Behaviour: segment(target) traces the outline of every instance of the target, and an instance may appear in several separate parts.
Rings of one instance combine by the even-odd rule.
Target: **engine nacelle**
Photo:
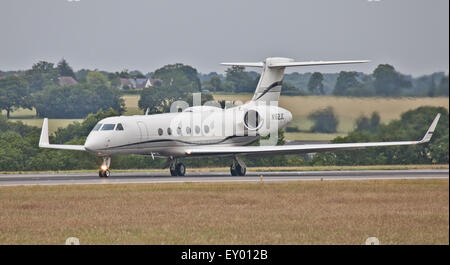
[[[244,114],[244,118],[243,123],[246,129],[251,130],[257,130],[261,127],[263,123],[263,119],[257,110],[250,109]]]

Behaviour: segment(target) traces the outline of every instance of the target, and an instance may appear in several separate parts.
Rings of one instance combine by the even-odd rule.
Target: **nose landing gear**
[[[108,178],[110,176],[110,172],[108,169],[104,171],[102,170],[99,171],[99,177],[102,178]]]
[[[102,178],[107,178],[111,175],[110,174],[109,168],[111,159],[110,157],[104,157],[103,160],[103,162],[100,168],[99,173],[99,177]]]

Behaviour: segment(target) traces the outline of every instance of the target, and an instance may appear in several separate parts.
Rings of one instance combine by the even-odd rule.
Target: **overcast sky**
[[[380,63],[391,63],[398,71],[416,76],[437,71],[449,72],[449,0],[382,0],[378,1],[360,0],[254,0],[178,0],[147,1],[143,0],[82,0],[78,1],[60,0],[0,0],[0,70],[26,69],[39,60],[58,62],[63,56],[75,70],[83,68],[117,71],[124,69],[150,72],[168,63],[182,62],[193,66],[203,73],[212,71],[223,72],[224,68],[218,64],[224,61],[262,61],[265,57],[276,56],[289,57],[300,61],[327,60],[370,59],[371,63],[362,65],[294,68],[299,72],[319,71],[324,72],[336,72],[343,70],[370,72]]]

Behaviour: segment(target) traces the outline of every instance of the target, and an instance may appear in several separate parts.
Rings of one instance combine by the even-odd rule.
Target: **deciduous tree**
[[[412,86],[411,82],[406,79],[403,75],[396,71],[394,67],[388,64],[381,64],[374,70],[373,75],[375,79],[374,84],[375,91],[378,96],[400,96],[402,89],[406,88],[410,88]]]
[[[15,76],[11,76],[0,80],[0,110],[6,110],[7,118],[11,117],[10,116],[10,112],[15,109],[20,108],[25,108],[32,109],[32,103],[31,98],[29,94],[27,82],[23,79],[19,77]]]
[[[309,92],[313,94],[319,94],[323,95],[325,93],[324,89],[323,80],[323,76],[320,72],[316,72],[312,74],[309,80],[307,87]]]
[[[57,67],[57,69],[59,76],[69,76],[74,78],[75,80],[75,74],[73,70],[64,58],[62,60],[58,62]]]

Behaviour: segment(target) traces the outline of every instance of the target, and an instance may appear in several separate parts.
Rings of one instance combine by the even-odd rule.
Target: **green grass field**
[[[70,124],[76,121],[81,122],[84,120],[82,119],[49,119],[49,132],[51,133],[55,132],[58,128],[64,128],[68,126]],[[34,119],[20,119],[23,123],[31,126],[35,126],[40,128],[42,127],[43,119],[36,118]]]
[[[380,114],[381,122],[385,123],[394,119],[398,119],[403,112],[414,109],[421,106],[441,106],[449,110],[449,104],[448,97],[432,98],[361,98],[310,96],[282,96],[280,100],[280,106],[291,111],[294,118],[291,124],[298,127],[302,132],[296,133],[286,133],[285,135],[287,140],[330,140],[338,136],[342,136],[353,130],[355,121],[361,114],[369,116],[372,112],[376,111]],[[333,134],[313,133],[303,132],[309,130],[312,125],[311,121],[307,119],[308,114],[316,110],[327,107],[328,106],[333,107],[339,119],[338,132]],[[19,109],[11,114],[12,120],[20,120],[27,124],[41,127],[42,123],[42,119],[34,119],[35,111]],[[125,115],[143,114],[143,111],[138,108],[139,95],[123,95],[125,101],[127,110]],[[215,100],[223,100],[234,101],[238,100],[245,102],[251,99],[251,94],[216,94],[214,96]],[[51,133],[59,127],[64,127],[75,121],[81,121],[78,119],[51,119],[49,123]]]
[[[293,115],[293,124],[297,125],[300,130],[309,130],[312,124],[307,118],[308,114],[316,110],[331,106],[334,110],[338,117],[340,122],[338,128],[338,132],[343,133],[347,133],[353,130],[355,121],[361,114],[369,116],[375,111],[380,114],[381,122],[385,123],[394,119],[398,119],[403,112],[417,108],[421,106],[442,106],[449,110],[449,102],[447,97],[431,98],[360,98],[319,96],[282,96],[280,100],[280,106],[291,111]],[[215,100],[225,100],[232,101],[239,100],[244,103],[252,98],[252,94],[214,94]]]
[[[272,183],[195,183],[87,185],[0,187],[0,244],[63,244],[68,237],[78,237],[81,244],[357,244],[364,244],[367,237],[377,237],[381,244],[449,244],[449,180],[379,180],[375,181],[319,181]]]
[[[20,121],[27,125],[34,126],[40,128],[42,127],[43,119],[41,118],[36,118],[36,114],[34,108],[33,110],[25,109],[19,109],[11,113],[10,117],[10,121]],[[84,120],[82,119],[49,119],[49,132],[51,133],[55,132],[59,128],[65,128],[70,124],[76,121],[81,122]],[[4,110],[1,114],[6,116],[6,112]]]
[[[124,99],[126,107],[126,111],[125,115],[140,115],[144,114],[144,111],[140,109],[139,110],[138,103],[140,96],[138,95],[123,95],[122,98]]]

